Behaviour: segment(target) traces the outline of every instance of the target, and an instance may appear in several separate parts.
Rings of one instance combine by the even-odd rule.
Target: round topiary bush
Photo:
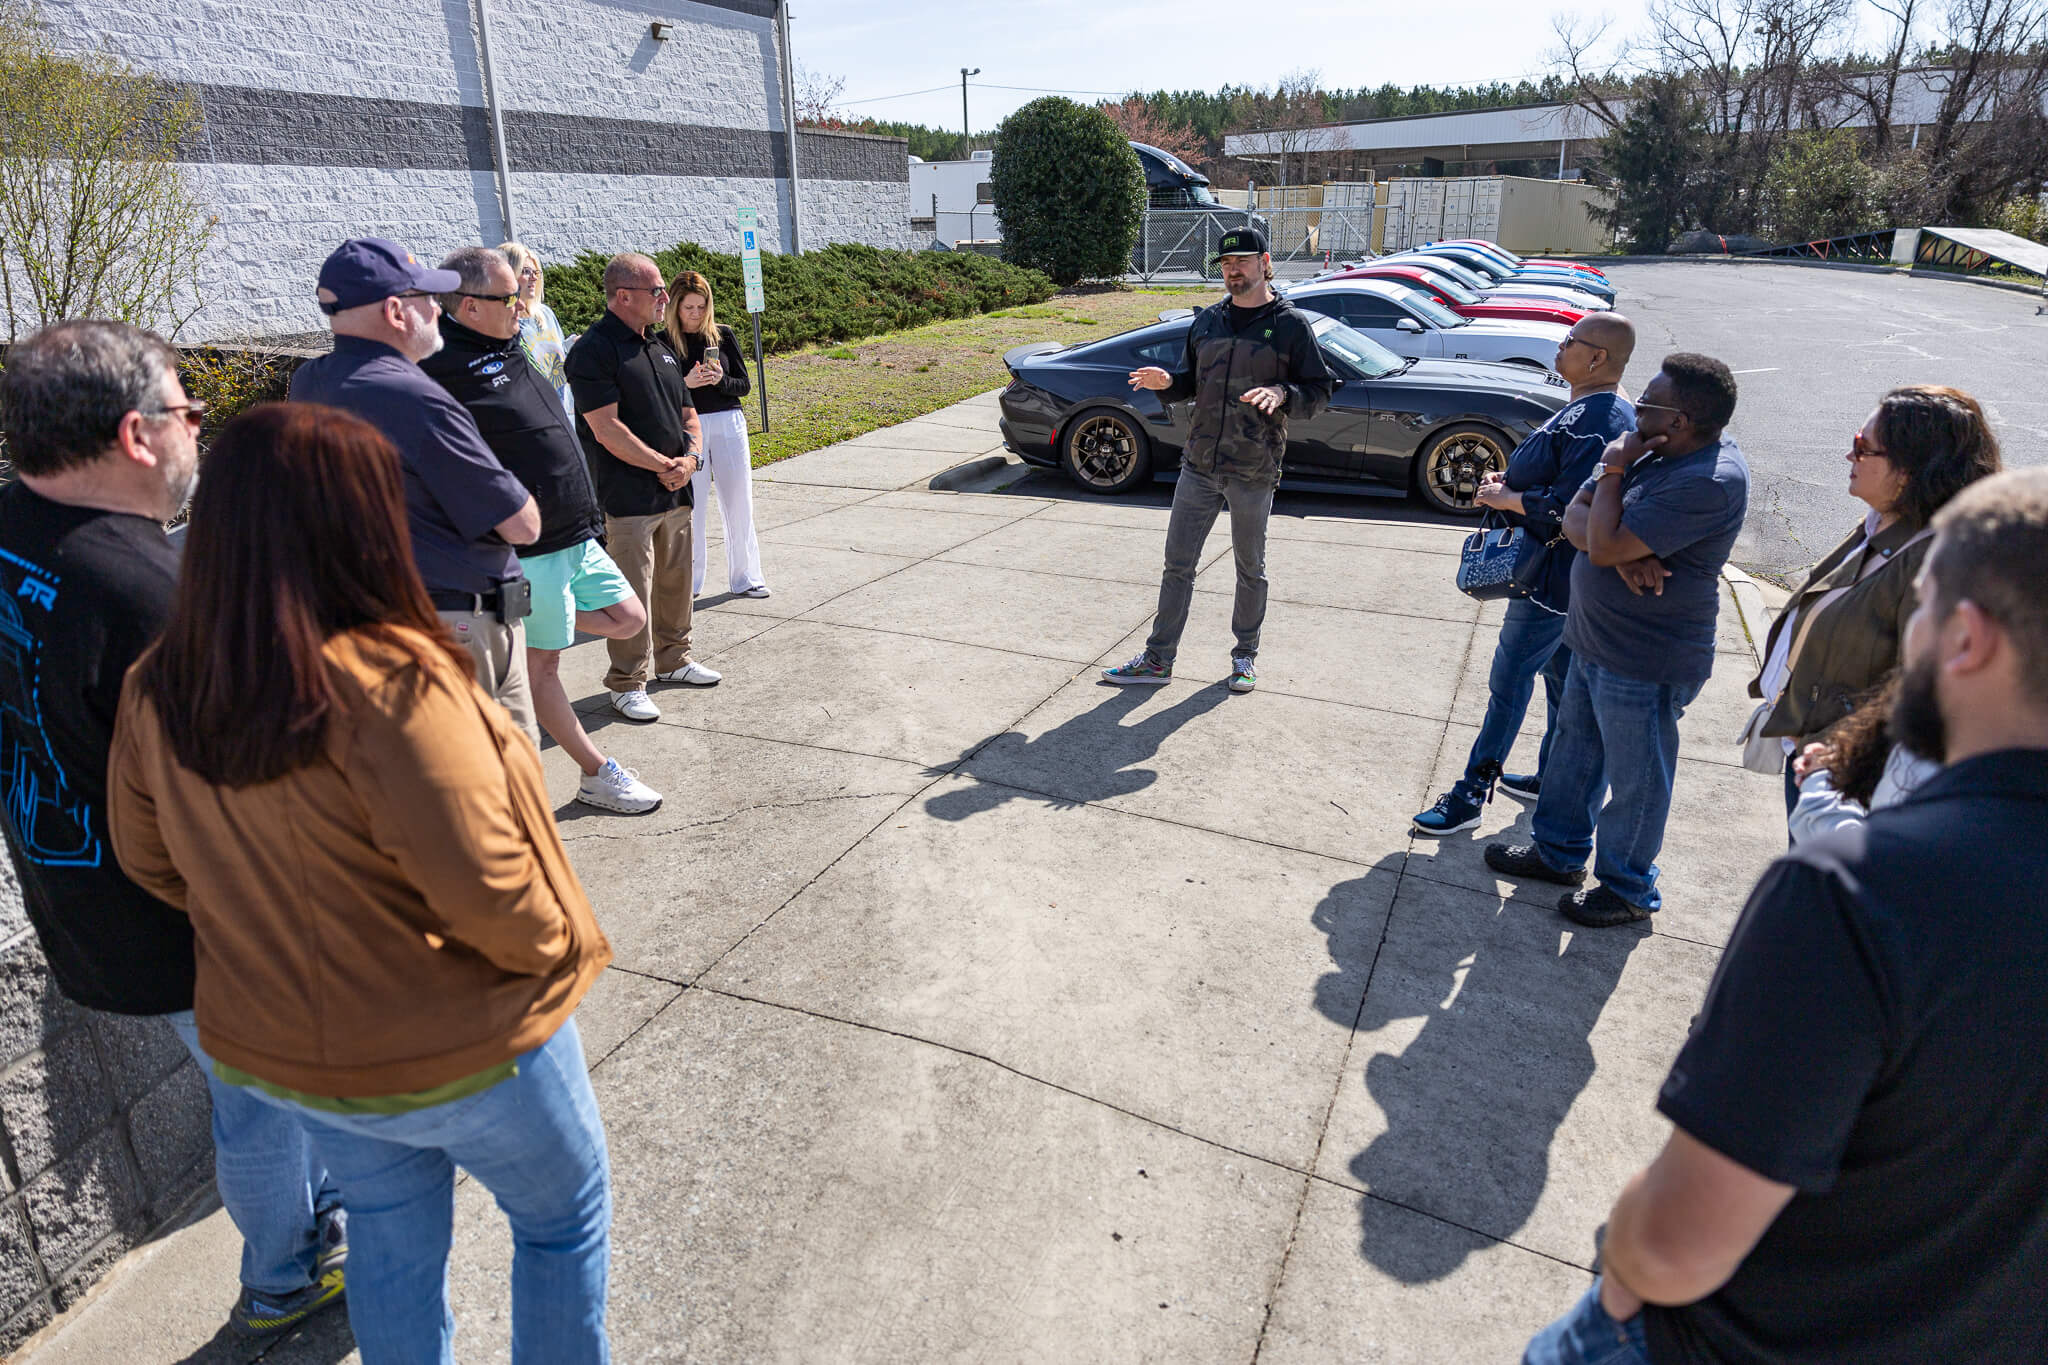
[[[994,208],[1002,232],[1004,261],[1042,272],[1060,285],[1084,279],[1116,278],[1126,272],[1148,197],[1140,159],[1104,112],[1052,95],[1028,103],[1005,119],[997,131],[991,175]]]

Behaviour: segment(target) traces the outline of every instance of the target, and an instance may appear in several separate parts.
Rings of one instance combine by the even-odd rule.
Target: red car
[[[1419,266],[1400,264],[1369,264],[1331,273],[1322,280],[1377,279],[1400,285],[1425,295],[1463,317],[1504,319],[1574,324],[1586,314],[1561,304],[1551,305],[1532,297],[1500,296],[1485,298],[1443,275]]]

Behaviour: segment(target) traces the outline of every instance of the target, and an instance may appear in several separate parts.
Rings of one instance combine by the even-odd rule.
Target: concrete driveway
[[[602,745],[668,795],[657,814],[626,819],[568,804],[577,775],[555,749],[544,755],[564,835],[618,954],[579,1017],[613,1151],[617,1206],[610,1318],[619,1361],[1504,1361],[1587,1284],[1595,1231],[1621,1183],[1664,1138],[1652,1102],[1753,879],[1784,841],[1778,782],[1742,771],[1734,744],[1753,656],[1731,610],[1717,674],[1688,717],[1656,931],[1573,931],[1544,891],[1517,892],[1482,866],[1483,841],[1526,825],[1526,808],[1501,796],[1478,831],[1440,843],[1409,838],[1408,822],[1459,770],[1481,712],[1498,608],[1480,609],[1450,584],[1461,529],[1385,501],[1282,496],[1271,529],[1273,598],[1256,694],[1227,694],[1228,537],[1211,539],[1176,683],[1154,691],[1105,687],[1095,669],[1137,651],[1153,608],[1166,514],[1164,492],[1104,503],[1040,477],[995,494],[928,492],[933,474],[998,448],[993,396],[756,473],[769,600],[703,598],[697,649],[727,680],[710,691],[662,688],[656,725],[620,721],[603,701],[601,644],[579,645],[564,670]],[[235,1291],[236,1237],[217,1211],[141,1252],[25,1357],[39,1364],[257,1359],[215,1334]],[[509,1237],[485,1192],[462,1188],[452,1275],[465,1362],[507,1359]],[[337,1313],[260,1356],[301,1365],[355,1358]],[[1535,711],[1516,758],[1529,766],[1542,721]]]

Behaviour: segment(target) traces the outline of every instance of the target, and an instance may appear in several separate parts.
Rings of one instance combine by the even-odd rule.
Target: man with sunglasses
[[[572,348],[566,366],[577,414],[577,429],[606,519],[606,547],[645,608],[649,623],[631,637],[608,640],[610,664],[605,680],[614,710],[629,719],[650,723],[661,715],[646,691],[651,680],[704,688],[719,683],[721,675],[690,658],[693,597],[690,482],[703,448],[701,425],[684,380],[684,366],[663,336],[648,334],[660,323],[667,294],[658,266],[645,255],[625,253],[609,261],[603,279],[608,311]]]
[[[1748,471],[1742,453],[1724,431],[1736,408],[1737,386],[1728,366],[1705,355],[1670,354],[1636,401],[1637,429],[1611,442],[1564,517],[1564,534],[1581,552],[1572,568],[1570,608],[1563,641],[1573,655],[1556,722],[1557,733],[1541,783],[1529,845],[1490,844],[1486,864],[1504,876],[1582,887],[1591,855],[1597,885],[1564,894],[1559,912],[1582,926],[1605,927],[1647,920],[1661,905],[1656,859],[1668,817],[1679,746],[1678,719],[1702,689],[1713,667],[1722,570],[1742,527],[1747,505]]]
[[[108,827],[106,773],[125,671],[162,631],[175,595],[179,564],[162,526],[185,505],[197,473],[197,441],[204,405],[189,398],[178,379],[176,353],[156,335],[116,321],[72,321],[53,325],[12,349],[0,377],[0,416],[17,478],[0,490],[0,800],[24,905],[59,991],[88,1009],[165,1020],[194,1057],[210,1090],[218,1191],[244,1242],[232,1328],[247,1336],[280,1334],[343,1294],[344,1217],[301,1121],[214,1077],[192,1013],[196,952],[189,917],[130,882],[114,859]],[[92,1046],[83,1030],[67,1033],[47,1009],[44,1043],[54,1066]],[[32,1180],[54,1154],[21,1151],[18,1179]]]
[[[342,408],[372,423],[396,447],[403,464],[409,527],[417,566],[439,615],[473,656],[478,684],[502,703],[538,746],[539,734],[527,668],[523,622],[530,609],[530,589],[511,546],[533,543],[543,523],[534,499],[485,442],[469,412],[419,367],[442,347],[437,296],[457,293],[462,279],[452,271],[428,269],[393,241],[366,237],[345,242],[325,260],[318,279],[317,299],[335,334],[334,352],[304,364],[292,378],[290,398]]]
[[[533,591],[533,611],[526,624],[528,673],[540,726],[583,771],[576,801],[623,814],[648,814],[660,806],[663,797],[593,745],[569,699],[559,674],[560,657],[579,631],[606,638],[630,638],[645,627],[645,612],[600,541],[605,526],[580,445],[555,390],[541,371],[527,361],[520,339],[521,298],[510,260],[498,249],[469,245],[444,258],[439,267],[460,277],[462,289],[440,296],[442,349],[422,363],[422,369],[470,412],[487,444],[533,495],[543,519],[538,539],[519,548],[520,565]]]

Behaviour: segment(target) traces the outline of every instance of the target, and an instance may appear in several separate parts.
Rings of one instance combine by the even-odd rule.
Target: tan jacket
[[[1819,735],[1849,714],[1861,694],[1878,685],[1898,663],[1905,624],[1917,605],[1916,580],[1930,542],[1914,539],[1920,528],[1901,520],[1874,538],[1863,555],[1850,553],[1862,540],[1861,530],[1853,532],[1813,569],[1773,624],[1765,643],[1763,658],[1769,660],[1781,631],[1800,628],[1800,616],[1834,589],[1847,589],[1821,611],[1789,662],[1790,678],[1760,733],[1797,739]],[[1763,698],[1761,673],[1750,683],[1751,696]],[[1857,577],[1872,554],[1884,561]]]
[[[196,1014],[201,1041],[214,1058],[280,1086],[316,1095],[362,1098],[431,1089],[499,1064],[549,1039],[612,956],[557,833],[535,749],[505,712],[423,636],[411,636],[420,654],[355,631],[330,639],[325,651],[339,693],[321,759],[278,780],[238,790],[215,787],[179,765],[131,671],[124,689],[109,766],[111,837],[121,866],[136,883],[192,916],[197,942]]]

